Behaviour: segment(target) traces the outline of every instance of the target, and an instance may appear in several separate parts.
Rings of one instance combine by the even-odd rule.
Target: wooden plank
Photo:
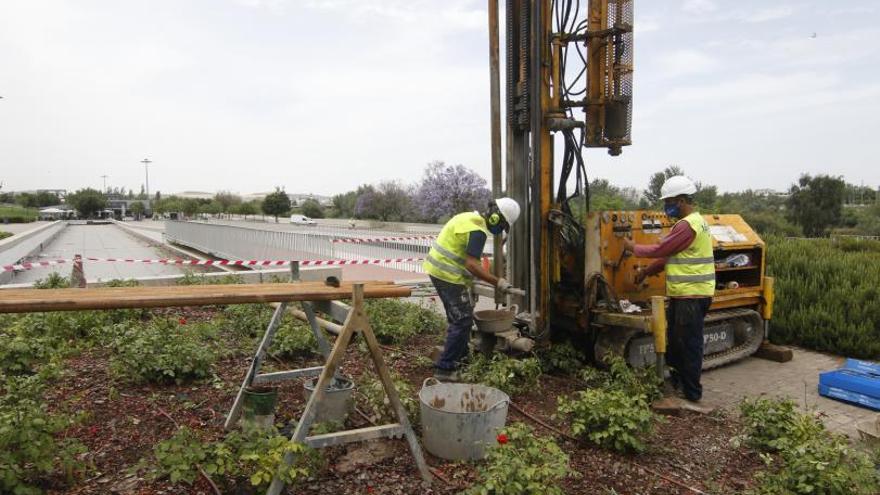
[[[305,438],[305,443],[312,448],[321,448],[339,445],[347,443],[371,440],[381,438],[391,438],[402,437],[405,432],[402,425],[396,423],[387,425],[375,426],[345,431],[313,436]]]
[[[756,357],[780,363],[790,362],[793,358],[793,352],[791,348],[775,345],[765,341],[758,349],[754,355]]]
[[[321,282],[299,282],[295,283],[261,284],[202,285],[159,287],[132,287],[77,289],[12,289],[0,291],[0,313],[16,313],[29,312],[168,307],[303,301],[327,301],[353,298],[352,282],[344,283],[338,288],[329,286]],[[407,297],[411,295],[411,288],[386,282],[359,282],[364,284],[364,298]]]

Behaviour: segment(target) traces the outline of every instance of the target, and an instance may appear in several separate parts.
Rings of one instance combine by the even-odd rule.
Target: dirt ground
[[[222,425],[251,357],[249,349],[217,363],[214,378],[184,385],[129,385],[114,380],[108,372],[108,353],[100,349],[84,353],[67,361],[67,370],[45,399],[51,409],[84,414],[82,422],[65,433],[84,442],[88,450],[80,459],[88,475],[70,485],[47,486],[48,493],[89,494],[210,494],[214,492],[203,478],[190,485],[173,485],[165,481],[149,481],[143,472],[132,469],[144,458],[149,458],[154,444],[173,435],[178,426],[187,426],[215,439],[223,435]],[[557,397],[577,391],[580,383],[569,377],[543,375],[538,388],[515,398],[507,422],[522,421],[531,425],[537,434],[554,436],[571,458],[572,476],[564,483],[567,494],[637,494],[736,493],[747,487],[762,463],[754,452],[731,446],[731,438],[738,434],[737,421],[723,412],[705,416],[692,413],[659,421],[646,453],[639,455],[620,455],[558,435],[567,433],[567,424],[554,417]],[[475,463],[453,463],[426,454],[428,464],[439,477],[431,487],[423,485],[403,440],[389,440],[379,451],[365,452],[366,444],[354,444],[322,450],[327,465],[318,476],[289,489],[287,493],[314,494],[375,494],[459,493],[475,479]],[[424,358],[438,341],[439,336],[418,336],[402,345],[386,347],[386,362],[403,375],[416,391],[433,370]],[[301,381],[283,383],[280,389],[276,422],[294,422],[304,407]],[[365,354],[352,344],[341,370],[357,383],[364,373]],[[320,365],[320,358],[285,361],[269,359],[266,371]],[[346,428],[370,426],[362,415],[351,414]],[[211,318],[210,310],[182,311],[188,319]],[[352,466],[350,457],[358,455],[376,463]],[[234,493],[255,493],[244,486]]]

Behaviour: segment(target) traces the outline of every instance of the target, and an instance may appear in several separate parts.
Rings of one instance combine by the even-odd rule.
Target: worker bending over
[[[667,358],[673,386],[682,390],[685,399],[698,402],[702,396],[701,375],[704,341],[703,337],[704,319],[711,303],[715,288],[715,270],[712,241],[708,225],[702,216],[695,208],[693,196],[697,191],[696,185],[685,176],[674,176],[667,179],[661,189],[665,213],[670,218],[678,219],[667,236],[657,245],[638,245],[628,238],[624,240],[626,250],[631,251],[636,257],[657,258],[655,262],[637,272],[635,282],[640,285],[646,276],[655,275],[666,268],[666,289],[669,300],[667,311],[668,333],[668,351]]]
[[[486,213],[472,212],[460,213],[449,220],[439,234],[423,264],[444,306],[448,324],[446,339],[443,352],[435,364],[435,378],[447,381],[459,381],[457,369],[468,354],[468,344],[473,322],[474,303],[471,292],[474,277],[493,285],[501,292],[505,292],[512,286],[503,278],[498,278],[481,266],[480,259],[489,233],[497,236],[509,232],[510,227],[519,217],[520,207],[514,199],[504,197],[490,202]],[[500,257],[502,253],[494,253]]]

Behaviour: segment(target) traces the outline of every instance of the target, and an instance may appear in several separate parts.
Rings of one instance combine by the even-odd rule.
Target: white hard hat
[[[696,184],[690,179],[682,175],[676,175],[668,178],[661,187],[661,199],[665,199],[672,198],[683,195],[694,195],[697,191]]]
[[[494,200],[499,210],[509,225],[512,226],[518,218],[521,210],[519,204],[514,199],[507,197],[504,197]]]

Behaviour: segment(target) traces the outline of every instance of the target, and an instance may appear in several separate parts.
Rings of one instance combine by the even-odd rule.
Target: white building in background
[[[331,197],[312,194],[302,194],[288,193],[288,197],[289,197],[292,204],[300,205],[304,202],[308,200],[314,200],[318,202],[321,206],[332,206],[332,199]]]
[[[214,199],[215,193],[202,191],[184,191],[179,193],[173,194],[175,196],[186,199],[209,199],[207,200]]]

